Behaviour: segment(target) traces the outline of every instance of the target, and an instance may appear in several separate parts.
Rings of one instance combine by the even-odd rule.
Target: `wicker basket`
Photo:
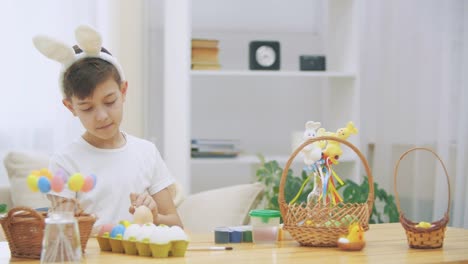
[[[8,242],[12,257],[39,259],[41,254],[43,235],[45,224],[45,218],[47,213],[43,212],[39,212],[31,208],[25,207],[16,207],[9,210],[8,214],[1,218],[0,221]],[[81,213],[75,216],[77,219],[80,232],[80,238],[82,250],[84,252],[96,218],[87,214]]]
[[[372,175],[366,159],[363,155],[354,145],[347,141],[336,137],[328,136],[322,136],[309,139],[299,146],[291,155],[284,168],[280,184],[278,200],[285,230],[288,230],[292,237],[303,246],[336,247],[339,236],[347,234],[349,223],[345,224],[342,221],[348,216],[352,216],[354,221],[358,221],[365,230],[369,230],[369,220],[372,210],[374,198],[374,187]],[[364,203],[340,203],[334,206],[317,204],[312,208],[305,203],[288,205],[285,200],[284,192],[288,171],[294,159],[301,150],[308,145],[321,140],[332,140],[346,145],[354,151],[359,157],[364,166],[368,176],[369,188],[368,200]],[[314,224],[308,225],[303,225],[305,220],[309,220]],[[343,223],[338,225],[326,225],[332,222]]]
[[[430,149],[421,147],[417,147],[408,150],[402,154],[395,167],[394,174],[394,187],[396,203],[400,217],[400,221],[406,233],[408,245],[412,248],[425,249],[439,248],[443,246],[444,237],[447,224],[449,221],[450,201],[451,197],[450,188],[449,176],[446,168],[440,157],[436,153]],[[448,202],[447,209],[443,217],[439,220],[431,223],[431,228],[424,228],[416,227],[417,223],[407,219],[401,209],[397,187],[397,178],[400,161],[409,153],[417,150],[422,150],[430,152],[439,160],[444,170],[446,176],[448,187]]]

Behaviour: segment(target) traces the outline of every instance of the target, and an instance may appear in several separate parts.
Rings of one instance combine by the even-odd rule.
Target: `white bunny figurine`
[[[322,155],[322,150],[314,143],[313,143],[304,147],[302,150],[304,157],[304,163],[308,166],[309,166],[313,164],[317,161],[321,159]],[[320,122],[308,121],[305,125],[305,129],[303,138],[304,142],[309,139],[312,138],[316,137],[317,131],[319,127],[320,129],[321,124]]]
[[[309,204],[315,204],[318,200],[321,193],[321,189],[319,181],[323,178],[320,171],[314,166],[312,166],[313,164],[322,158],[322,149],[318,146],[317,142],[305,146],[302,150],[304,157],[304,162],[309,170],[313,171],[314,183],[314,187],[312,191],[308,195],[307,200]],[[309,139],[317,136],[317,130],[320,128],[321,124],[320,122],[308,121],[305,125],[304,142]]]

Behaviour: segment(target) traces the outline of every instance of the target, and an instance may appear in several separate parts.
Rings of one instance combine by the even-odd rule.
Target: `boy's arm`
[[[182,227],[183,229],[183,225],[176,208],[174,204],[172,196],[168,188],[166,188],[151,196],[156,203],[157,207],[157,214],[153,216],[155,224],[164,224],[170,226],[176,225]]]
[[[153,215],[153,221],[155,225],[164,224],[170,226],[177,225],[183,228],[182,221],[181,221],[176,208],[174,204],[172,196],[168,188],[166,188],[151,196],[146,192],[141,194],[131,193],[130,198],[132,204],[129,209],[129,211],[132,215],[135,211],[135,208],[139,206],[143,205],[149,208]]]

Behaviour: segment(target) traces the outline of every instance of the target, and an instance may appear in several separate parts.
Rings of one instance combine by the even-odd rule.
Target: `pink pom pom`
[[[58,168],[55,174],[55,176],[58,176],[62,178],[62,180],[64,183],[67,182],[68,178],[66,175],[65,171],[61,168]]]
[[[60,192],[62,191],[64,187],[64,183],[63,179],[61,175],[54,175],[51,181],[51,189],[55,192]]]
[[[90,176],[86,176],[84,179],[84,183],[81,190],[83,192],[88,192],[93,189],[94,185],[94,179]]]

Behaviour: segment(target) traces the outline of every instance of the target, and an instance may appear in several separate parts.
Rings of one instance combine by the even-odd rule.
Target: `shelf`
[[[349,78],[353,79],[356,78],[356,74],[349,72],[341,72],[319,71],[260,71],[238,70],[221,70],[217,71],[203,70],[192,70],[191,73],[192,76],[224,76],[247,77],[254,77],[261,76],[275,77],[273,76],[282,77],[311,77],[315,78],[319,77],[334,78]]]
[[[198,1],[183,0],[179,1],[165,1],[163,38],[153,38],[163,53],[155,53],[151,60],[158,71],[164,68],[164,89],[161,93],[164,111],[155,110],[163,113],[164,156],[168,167],[174,175],[178,175],[182,184],[189,193],[194,186],[224,186],[229,177],[229,184],[243,183],[253,177],[251,169],[261,163],[255,151],[264,151],[266,161],[277,160],[283,167],[290,158],[290,143],[286,137],[295,131],[302,130],[304,122],[311,120],[321,121],[327,129],[335,130],[351,120],[360,126],[360,27],[359,12],[362,1],[354,0],[347,1],[339,0],[318,1],[298,0],[294,4],[284,1],[273,2],[266,0],[255,2],[246,14],[246,6],[251,7],[253,1],[227,1],[206,0]],[[190,138],[194,136],[203,137],[215,137],[220,135],[232,137],[251,144],[238,158],[190,158]],[[283,51],[281,61],[281,70],[270,71],[250,70],[247,62],[249,41],[262,40],[279,40]],[[190,70],[190,38],[217,38],[220,42],[219,62],[223,65],[222,70]],[[327,71],[299,71],[298,57],[305,54],[322,54],[326,56]],[[336,168],[352,175],[360,175],[360,162],[355,153],[349,153],[345,152]],[[293,167],[304,167],[303,158],[299,156],[294,159]],[[257,13],[266,3],[269,7],[269,12],[262,14]],[[228,167],[228,172],[220,178],[218,171]],[[355,146],[360,144],[359,136],[352,139]],[[269,142],[265,140],[265,133],[268,133]],[[164,57],[164,65],[158,62]]]
[[[259,164],[260,160],[257,155],[251,154],[242,154],[237,157],[233,158],[192,158],[190,163],[197,165],[206,165],[227,164],[241,164],[252,165]],[[285,164],[288,160],[290,156],[284,155],[273,155],[269,156],[265,156],[265,161],[269,161],[274,160],[281,164]],[[340,163],[351,162],[355,162],[357,159],[356,155],[353,156],[352,153],[344,152],[344,153],[340,160]],[[301,163],[303,159],[299,155],[295,157],[293,163]]]

